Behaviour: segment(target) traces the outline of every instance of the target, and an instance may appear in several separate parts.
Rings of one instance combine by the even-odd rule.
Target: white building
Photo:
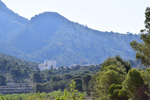
[[[50,61],[46,60],[45,59],[44,64],[39,64],[38,66],[41,71],[44,70],[52,68],[50,67],[56,68],[56,61]]]

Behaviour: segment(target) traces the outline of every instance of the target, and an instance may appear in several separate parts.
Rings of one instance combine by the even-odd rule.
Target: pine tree
[[[144,42],[141,43],[137,43],[139,42],[134,41],[130,43],[131,47],[136,51],[136,58],[140,60],[141,60],[142,64],[147,67],[150,65],[150,8],[148,7],[145,12],[145,19],[146,17],[144,24],[145,22],[145,29],[142,29],[141,32],[141,40]]]

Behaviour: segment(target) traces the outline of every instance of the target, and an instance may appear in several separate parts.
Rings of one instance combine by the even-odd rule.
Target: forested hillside
[[[150,29],[150,7],[147,8],[145,12],[145,29],[141,29],[141,35],[135,35],[131,33],[126,34],[122,34],[111,32],[103,32],[91,29],[86,26],[75,23],[67,19],[61,15],[55,12],[46,12],[35,16],[30,20],[25,19],[7,8],[4,3],[0,2],[0,53],[0,76],[0,100],[149,100],[150,98]],[[52,66],[48,69],[40,71],[38,67],[38,63],[32,62],[30,61],[43,62],[45,59],[56,60],[58,68]],[[43,67],[49,67],[45,63]],[[32,90],[27,92],[23,90]],[[17,58],[27,59],[23,60]],[[136,58],[136,60],[132,59]],[[26,94],[19,94],[24,93]]]
[[[83,82],[84,78],[86,79],[86,78],[90,80],[94,74],[98,72],[100,70],[101,64],[97,65],[83,66],[78,65],[76,66],[72,66],[71,68],[62,66],[57,69],[52,67],[48,70],[40,71],[38,68],[38,64],[33,62],[26,61],[10,56],[2,54],[0,54],[0,86],[6,86],[6,84],[10,82],[19,83],[26,83],[32,86],[33,89],[34,87],[34,91],[32,92],[50,92],[54,91],[63,90],[68,87],[72,79],[78,84],[77,88],[79,91],[83,91],[86,87],[85,87],[82,85],[87,83]],[[15,88],[16,87],[12,88],[15,89]],[[15,94],[15,91],[14,92]]]
[[[30,74],[31,76],[35,70],[38,70],[38,63],[36,63],[32,62],[19,59],[11,56],[5,55],[0,53],[0,76],[4,76],[6,80],[5,79],[6,84],[8,81],[23,82],[26,80],[24,79],[26,79],[30,80],[31,78]],[[2,85],[1,82],[0,85]],[[1,81],[1,77],[0,79]]]
[[[0,7],[0,27],[1,25],[0,32],[0,52],[18,57],[19,58],[31,61],[40,62],[42,62],[47,59],[50,60],[55,60],[57,61],[57,65],[58,67],[62,65],[67,66],[74,64],[82,64],[83,62],[87,64],[97,64],[101,63],[105,60],[110,56],[113,57],[117,55],[119,55],[124,59],[133,59],[135,58],[135,54],[131,48],[129,44],[132,40],[140,41],[140,37],[139,35],[129,34],[122,34],[111,32],[103,32],[95,30],[92,29],[78,23],[73,22],[67,19],[61,15],[55,12],[48,12],[42,13],[31,18],[31,20],[28,20],[14,13],[10,10],[0,1],[1,6]]]
[[[5,55],[1,53],[0,54],[0,59],[1,63],[0,64],[4,66],[2,66],[0,68],[1,70],[2,68],[3,67],[4,68],[5,67],[6,70],[11,70],[9,69],[14,68],[18,66],[21,67],[27,67],[33,70],[37,70],[38,68],[38,63],[28,61],[22,60],[18,58],[12,57],[14,56]]]

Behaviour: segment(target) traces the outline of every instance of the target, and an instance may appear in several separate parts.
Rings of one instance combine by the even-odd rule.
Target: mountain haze
[[[13,12],[9,9],[0,1],[0,36],[0,52],[18,57],[22,59],[39,62],[42,62],[47,59],[50,60],[56,60],[57,62],[57,66],[62,66],[60,65],[68,66],[72,64],[98,64],[102,62],[110,56],[114,56],[119,55],[125,59],[133,59],[135,58],[135,54],[129,44],[132,40],[136,40],[136,41],[140,42],[140,37],[139,35],[129,34],[122,34],[111,32],[103,32],[91,29],[86,26],[75,23],[67,19],[61,15],[55,12],[45,12],[35,16],[29,20],[26,19]]]
[[[18,30],[23,28],[28,21],[28,20],[20,16],[9,9],[8,9],[4,3],[0,0],[0,27],[1,25],[0,32],[0,40],[4,40],[10,38],[12,38]]]

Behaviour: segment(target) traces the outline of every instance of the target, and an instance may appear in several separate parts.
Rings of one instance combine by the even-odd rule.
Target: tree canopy
[[[141,32],[141,40],[144,42],[141,43],[137,43],[139,42],[134,41],[130,43],[131,47],[136,51],[136,58],[140,60],[141,60],[141,61],[143,65],[148,67],[150,64],[150,8],[148,7],[145,12],[145,18],[146,18],[144,23],[145,25],[145,29],[142,29]]]

